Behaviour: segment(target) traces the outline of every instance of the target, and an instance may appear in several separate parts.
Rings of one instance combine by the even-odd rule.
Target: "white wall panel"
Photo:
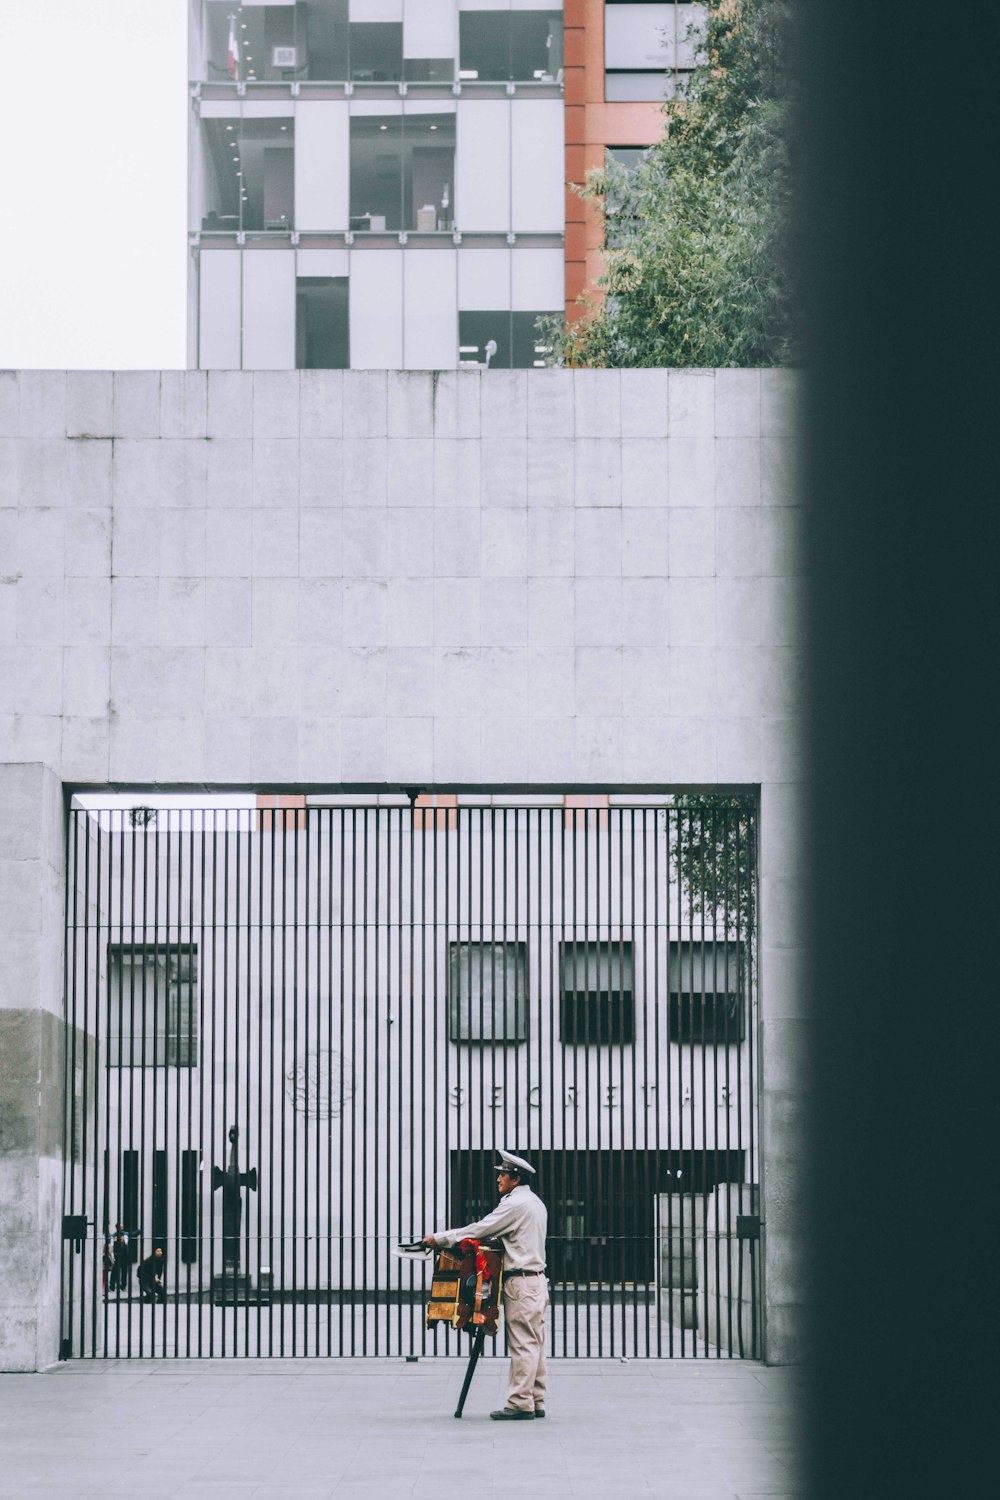
[[[403,113],[403,101],[399,97],[383,99],[365,99],[354,97],[350,103],[350,113],[355,116],[386,116]]]
[[[241,364],[241,252],[237,250],[212,250],[199,255],[199,367],[205,369],[239,369]]]
[[[322,101],[299,102],[296,113],[294,163],[295,185],[295,228],[300,231],[344,231],[349,226],[349,107],[346,101],[326,100]]]
[[[456,130],[456,189],[455,216],[456,226],[463,231],[506,231],[510,224],[510,173],[511,169],[510,122],[512,105],[505,100],[460,100],[458,104]],[[556,105],[562,115],[562,101],[553,101]]]
[[[457,12],[453,0],[404,0],[403,26],[404,56],[408,58],[441,58],[457,56],[458,48]]]
[[[453,99],[439,98],[421,99],[410,96],[403,103],[403,115],[442,115],[453,114],[457,112],[457,101]]]
[[[565,305],[565,265],[563,251],[558,249],[545,250],[515,249],[511,256],[512,273],[511,278],[512,295],[511,306],[516,311],[560,311]]]
[[[511,150],[512,226],[515,231],[562,233],[564,229],[565,197],[564,109],[562,99],[515,101],[511,107]]]
[[[260,100],[244,100],[242,112],[244,118],[291,118],[294,113],[294,104],[290,99],[276,101]]]
[[[461,311],[487,311],[508,310],[511,305],[511,252],[507,250],[462,248],[458,252],[458,306]]]
[[[403,255],[404,353],[404,369],[446,369],[456,367],[458,358],[457,287],[457,251],[413,249]]]
[[[353,22],[401,22],[403,18],[403,0],[349,0],[349,20]]]
[[[245,251],[243,259],[243,368],[248,369],[295,369],[296,280],[295,265],[296,256],[293,250]]]
[[[511,0],[459,0],[459,11],[509,10],[511,6]]]
[[[297,251],[296,272],[298,277],[326,277],[345,278],[349,275],[350,253],[348,249],[315,249],[301,250]]]
[[[351,257],[349,292],[351,354],[351,368],[370,369],[399,369],[403,363],[403,250],[353,250]]]
[[[237,101],[223,100],[202,100],[199,107],[200,117],[204,119],[213,118],[233,118],[240,117],[242,110],[241,103]]]

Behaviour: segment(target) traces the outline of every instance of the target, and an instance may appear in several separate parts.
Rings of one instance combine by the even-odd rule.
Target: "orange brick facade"
[[[593,287],[602,269],[603,228],[600,215],[572,191],[571,183],[582,184],[588,170],[603,166],[607,146],[646,146],[658,139],[662,131],[661,104],[653,102],[605,102],[604,0],[564,0],[565,50],[564,62],[566,170],[565,289],[567,319],[575,319],[582,314],[575,301],[587,287]]]

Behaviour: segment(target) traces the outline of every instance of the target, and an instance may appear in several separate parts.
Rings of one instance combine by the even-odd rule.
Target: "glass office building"
[[[198,368],[451,368],[463,364],[529,368],[546,360],[537,318],[567,309],[600,268],[601,223],[566,187],[604,160],[604,149],[641,148],[659,135],[661,103],[688,62],[689,4],[534,0],[191,0],[190,363]]]

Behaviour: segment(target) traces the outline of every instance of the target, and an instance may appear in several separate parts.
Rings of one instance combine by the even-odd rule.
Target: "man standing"
[[[545,1247],[547,1209],[525,1180],[536,1173],[528,1161],[503,1150],[496,1168],[501,1202],[481,1220],[459,1228],[451,1228],[423,1236],[423,1244],[451,1246],[466,1238],[501,1240],[503,1247],[503,1290],[508,1346],[511,1360],[507,1406],[490,1414],[493,1420],[529,1420],[545,1417],[546,1368],[544,1319],[548,1303],[548,1287],[545,1275]]]
[[[112,1247],[112,1265],[110,1283],[111,1290],[128,1292],[129,1288],[131,1265],[130,1236],[120,1221],[117,1225]]]

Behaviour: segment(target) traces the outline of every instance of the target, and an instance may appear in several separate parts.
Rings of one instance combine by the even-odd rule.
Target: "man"
[[[111,1290],[128,1292],[131,1267],[131,1259],[129,1235],[120,1221],[116,1226],[115,1236],[112,1245],[112,1264],[109,1284]]]
[[[165,1289],[164,1285],[165,1267],[162,1247],[156,1247],[150,1256],[140,1263],[138,1278],[143,1301],[155,1301],[165,1304]]]
[[[501,1202],[481,1220],[459,1228],[451,1228],[422,1236],[424,1245],[453,1245],[466,1238],[501,1240],[503,1248],[503,1290],[508,1346],[511,1359],[507,1406],[490,1413],[492,1420],[528,1420],[545,1417],[546,1368],[544,1319],[548,1303],[548,1286],[545,1274],[545,1247],[547,1209],[525,1180],[535,1175],[534,1168],[522,1158],[502,1150],[496,1169]]]

